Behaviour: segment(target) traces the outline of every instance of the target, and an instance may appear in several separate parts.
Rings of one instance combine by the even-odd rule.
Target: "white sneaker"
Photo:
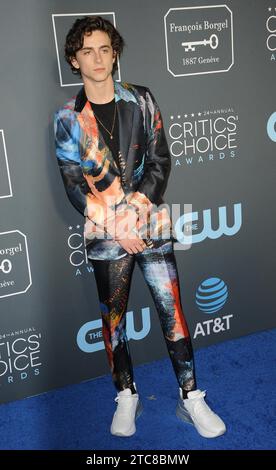
[[[182,389],[180,389],[180,396],[176,411],[177,416],[181,419],[194,425],[200,435],[207,438],[212,438],[217,437],[225,433],[226,427],[221,418],[211,410],[204,400],[206,393],[205,391],[198,390],[192,391],[187,393],[188,398],[183,400]]]
[[[114,414],[110,430],[112,435],[128,437],[132,435],[136,432],[135,419],[139,417],[142,412],[142,406],[138,394],[132,394],[131,390],[128,388],[122,391],[118,392],[115,402],[117,403],[117,408]]]

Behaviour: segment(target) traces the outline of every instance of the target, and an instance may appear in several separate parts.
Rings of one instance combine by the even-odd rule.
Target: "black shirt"
[[[117,110],[116,111],[115,123],[112,135],[113,135],[113,139],[110,138],[110,135],[105,129],[99,121],[99,119],[108,130],[110,132],[112,128],[114,116],[115,106],[115,97],[113,100],[107,103],[102,104],[98,104],[90,102],[100,131],[103,137],[106,144],[112,152],[114,158],[118,165],[119,141],[119,128]]]

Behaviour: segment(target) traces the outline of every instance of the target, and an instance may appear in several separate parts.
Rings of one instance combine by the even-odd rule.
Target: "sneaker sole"
[[[176,412],[177,417],[183,421],[189,424],[194,425],[194,423],[189,414],[181,404],[180,400],[177,405]]]
[[[130,437],[135,434],[136,430],[136,428],[134,424],[134,429],[131,429],[128,433],[124,433],[117,431],[119,432],[112,432],[112,428],[111,430],[111,434],[115,436],[122,437]],[[143,407],[141,402],[139,399],[138,403],[135,416],[135,422],[143,412]]]
[[[197,427],[187,411],[182,405],[180,401],[179,400],[176,410],[176,416],[181,420],[189,424],[193,425],[201,436],[207,438],[213,438],[218,437],[222,435],[226,432],[226,428],[222,429],[218,432],[214,433],[209,432],[201,428]]]

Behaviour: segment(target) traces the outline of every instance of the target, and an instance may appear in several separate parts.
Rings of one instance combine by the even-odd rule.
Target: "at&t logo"
[[[226,303],[228,296],[228,288],[224,281],[216,277],[205,279],[198,287],[196,293],[196,305],[204,314],[214,314],[220,311]],[[213,318],[197,323],[193,337],[194,339],[200,336],[207,336],[213,333],[218,334],[230,329],[230,320],[233,316],[232,314],[230,315],[225,315],[221,317]]]

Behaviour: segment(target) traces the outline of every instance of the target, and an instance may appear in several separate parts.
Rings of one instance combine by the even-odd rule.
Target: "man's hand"
[[[130,254],[134,254],[140,252],[142,252],[147,246],[143,240],[137,236],[138,237],[133,237],[132,235],[132,238],[118,239],[117,240],[124,249]]]

